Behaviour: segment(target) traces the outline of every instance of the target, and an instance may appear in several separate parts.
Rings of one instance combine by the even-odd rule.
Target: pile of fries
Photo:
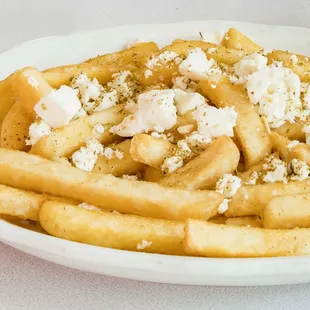
[[[206,42],[202,39],[196,41],[176,40],[160,50],[154,42],[137,43],[122,51],[97,57],[78,64],[48,69],[42,72],[30,67],[19,70],[0,82],[0,215],[11,221],[34,224],[36,230],[60,238],[93,245],[125,250],[164,254],[215,257],[261,257],[303,255],[310,255],[310,111],[310,61],[307,57],[277,50],[267,53],[263,48],[232,27],[218,44]],[[72,88],[82,108],[63,125],[54,127],[39,116],[37,104],[62,87]],[[160,100],[172,100],[173,104],[163,110],[151,102],[159,94],[164,94]],[[276,72],[282,84],[276,85],[274,73],[268,75],[269,84],[264,80],[253,83],[260,75]],[[195,61],[186,66],[197,54],[206,66],[207,75]],[[156,113],[160,113],[160,124],[155,123]],[[154,109],[140,116],[141,109]],[[285,107],[282,114],[276,111],[280,105]],[[250,89],[255,84],[258,91]],[[274,113],[268,115],[267,108]]]

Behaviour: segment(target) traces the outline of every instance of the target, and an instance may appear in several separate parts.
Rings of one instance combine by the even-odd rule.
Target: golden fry
[[[304,126],[304,124],[297,122],[293,123],[287,122],[278,128],[273,128],[272,131],[275,132],[276,132],[281,135],[286,137],[291,140],[297,140],[301,142],[305,142],[305,134],[302,130]]]
[[[143,180],[147,181],[148,182],[154,182],[156,183],[160,181],[164,176],[162,170],[154,168],[150,166],[146,166],[143,172]]]
[[[284,256],[301,256],[310,254],[310,229],[280,230],[272,230],[250,227],[245,227],[215,224],[203,221],[189,219],[186,223],[185,228],[185,233],[184,248],[186,253],[190,255],[213,257],[261,257]]]
[[[238,165],[240,157],[239,151],[237,147],[228,136],[222,136],[213,141],[200,155],[190,161],[182,167],[160,180],[159,184],[168,187],[176,187],[189,190],[208,189],[213,189],[217,181],[226,173],[230,173],[234,172]]]
[[[247,216],[243,217],[237,217],[227,218],[227,219],[225,223],[227,225],[240,226],[253,227],[262,228],[262,221],[259,217],[255,216]]]
[[[116,210],[123,213],[127,213],[157,218],[162,218],[174,220],[183,220],[189,218],[195,218],[208,219],[216,214],[219,206],[223,200],[223,195],[212,191],[201,191],[193,192],[176,189],[168,189],[152,183],[137,181],[131,181],[117,178],[111,175],[98,174],[85,172],[78,169],[22,152],[4,149],[0,149],[0,183],[9,186],[14,186],[21,189],[30,190],[37,192],[42,192],[57,196],[69,198],[95,205],[102,208]]]
[[[184,251],[182,247],[182,243],[184,236],[184,224],[180,222],[148,218],[133,215],[117,214],[109,212],[97,211],[84,209],[78,206],[54,202],[47,202],[43,204],[40,213],[40,222],[43,228],[50,234],[57,237],[73,241],[99,246],[125,250],[165,254],[184,255]],[[142,243],[146,243],[144,248]]]
[[[230,107],[234,107],[238,114],[237,123],[234,130],[236,139],[241,147],[241,150],[245,158],[246,169],[258,163],[271,153],[272,146],[269,135],[259,115],[256,113],[254,105],[250,102],[248,97],[244,90],[238,85],[232,85],[227,77],[223,76],[215,76],[199,83],[202,90],[205,95],[210,98],[213,103],[219,108]]]

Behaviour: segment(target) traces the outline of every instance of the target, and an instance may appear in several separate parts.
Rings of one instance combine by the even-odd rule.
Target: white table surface
[[[78,271],[55,265],[27,255],[0,243],[0,309],[107,309],[254,309],[310,309],[310,284],[293,286],[233,288],[225,287],[196,287],[156,284],[112,278]],[[281,24],[310,27],[310,9],[309,0],[217,0],[213,1],[203,0],[64,0],[0,0],[0,50],[6,49],[18,43],[39,37],[63,34],[74,31],[100,28],[129,23],[154,23],[204,19],[223,19],[248,21],[273,24]]]

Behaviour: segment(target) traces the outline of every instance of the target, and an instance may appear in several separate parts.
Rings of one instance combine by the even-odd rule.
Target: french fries
[[[150,166],[146,166],[143,172],[143,178],[145,181],[152,182],[159,182],[164,176],[164,172],[163,174],[162,170],[154,168]]]
[[[245,216],[243,217],[237,217],[227,218],[225,223],[222,224],[224,224],[236,226],[241,226],[263,228],[262,221],[259,217],[255,216]]]
[[[276,132],[281,135],[286,137],[291,140],[297,140],[303,142],[305,141],[305,134],[302,130],[304,126],[304,124],[297,122],[293,123],[287,122],[281,126],[277,128],[273,128],[272,131],[275,132]]]
[[[130,152],[131,155],[134,160],[148,165],[155,168],[159,169],[161,166],[165,158],[174,152],[176,148],[176,146],[166,140],[161,139],[145,134],[138,134],[133,137],[131,141]]]
[[[284,67],[290,68],[293,72],[297,74],[302,82],[309,82],[310,80],[310,61],[308,57],[301,55],[294,54],[279,50],[275,50],[273,51],[267,55],[269,64],[270,63],[274,63],[272,62],[277,61],[281,62]],[[297,57],[297,61],[294,61],[294,58],[291,57],[294,55]]]
[[[258,174],[258,178],[256,180],[256,184],[260,184],[262,182],[262,178],[259,174],[263,171],[263,167],[265,163],[264,159],[263,161],[259,162],[259,163],[252,166],[247,170],[244,171],[237,174],[238,176],[242,181],[245,184],[249,183],[251,180],[254,172]]]
[[[115,150],[119,150],[122,154],[123,158],[112,157],[114,158],[109,159],[104,156],[99,156],[98,160],[97,160],[92,172],[98,173],[111,174],[115,176],[129,175],[134,174],[141,172],[145,165],[140,162],[134,160],[130,153],[130,149],[131,141],[132,140],[128,139],[116,144],[110,147]]]
[[[266,205],[263,211],[263,224],[265,228],[274,229],[291,229],[296,227],[303,228],[303,227],[308,228],[310,227],[310,194],[299,194],[301,195],[281,196],[275,197],[270,200]]]
[[[225,174],[234,172],[239,162],[240,156],[239,150],[229,137],[226,136],[222,136],[213,141],[200,155],[190,161],[182,167],[160,180],[159,184],[168,187],[176,187],[189,190],[208,189],[213,189],[217,181]]]
[[[184,247],[186,253],[190,255],[213,257],[262,257],[281,256],[306,255],[310,255],[310,229],[280,230],[272,230],[250,227],[245,227],[215,224],[203,221],[190,219],[186,221]]]
[[[256,215],[260,215],[262,211],[270,199],[277,196],[292,195],[308,193],[310,192],[310,182],[307,180],[303,181],[296,181],[290,182],[286,184],[277,182],[278,183],[269,183],[257,185],[252,185],[244,186],[240,187],[236,194],[232,198],[229,204],[229,208],[225,213],[226,216],[231,217],[241,216]]]
[[[154,42],[146,42],[144,43],[140,43],[128,49],[118,52],[104,55],[93,58],[79,64],[64,66],[48,69],[43,72],[43,75],[47,82],[53,87],[58,88],[62,85],[68,85],[73,77],[82,73],[86,73],[89,78],[97,78],[101,84],[105,84],[111,80],[112,74],[123,70],[128,70],[135,71],[139,70],[145,62],[145,59],[159,50],[157,46]]]
[[[109,212],[88,210],[77,206],[54,202],[45,202],[42,207],[40,213],[40,222],[43,228],[50,234],[57,237],[78,242],[117,249],[155,253],[180,255],[184,255],[184,251],[182,245],[184,234],[184,224],[181,222],[158,219],[146,218],[138,216],[121,214],[116,214]]]
[[[57,196],[69,198],[95,205],[102,208],[116,210],[120,212],[150,217],[174,220],[184,220],[190,217],[195,218],[208,219],[216,214],[219,206],[223,200],[223,195],[212,191],[191,192],[177,189],[168,189],[152,183],[125,180],[116,178],[110,175],[97,174],[84,172],[75,168],[47,160],[34,155],[30,155],[26,153],[4,149],[0,149],[0,183],[9,186],[13,186],[21,189],[44,193]]]
[[[239,85],[232,85],[227,77],[223,76],[213,76],[206,80],[200,82],[199,84],[204,94],[211,99],[211,100],[218,108],[229,107],[234,107],[238,115],[236,125],[234,129],[236,139],[241,147],[241,150],[245,158],[246,169],[258,163],[271,153],[272,146],[269,135],[262,121],[257,113],[256,113],[254,105],[250,102],[247,95]]]
[[[39,221],[39,212],[42,205],[45,201],[49,200],[78,204],[73,200],[63,198],[50,196],[45,194],[37,194],[33,192],[26,191],[2,185],[0,185],[0,214],[14,216],[24,220]]]
[[[223,37],[221,44],[229,48],[238,49],[246,51],[252,53],[261,51],[263,48],[251,40],[246,36],[236,29],[234,28],[230,28],[226,34]]]
[[[93,137],[105,145],[114,142],[119,141],[121,138],[111,133],[107,130],[103,133],[94,133],[93,127],[99,123],[99,124],[111,126],[121,122],[127,114],[123,109],[123,105],[118,105],[107,110],[92,114],[92,115],[83,117],[71,122],[66,126],[55,129],[50,135],[42,137],[31,149],[29,153],[38,155],[50,159],[57,157],[64,157],[69,156],[85,144],[87,139]]]

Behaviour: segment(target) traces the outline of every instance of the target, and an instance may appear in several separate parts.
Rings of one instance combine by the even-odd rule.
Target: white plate
[[[0,240],[22,251],[58,264],[86,271],[127,278],[166,283],[202,285],[268,285],[301,283],[310,282],[310,257],[302,257],[242,259],[225,259],[181,257],[130,252],[97,247],[76,243],[29,231],[0,220]],[[199,38],[199,30],[208,39],[231,27],[236,27],[269,50],[273,48],[287,49],[296,53],[310,54],[310,29],[290,27],[250,24],[246,23],[222,21],[199,21],[175,24],[157,25],[137,25],[125,26],[59,37],[53,37],[31,41],[16,47],[0,55],[0,79],[4,78],[17,69],[27,66],[35,66],[42,69],[58,65],[73,63],[101,54],[118,50],[137,38],[144,40],[154,40],[162,44],[167,44],[173,39],[180,37],[185,38]]]

